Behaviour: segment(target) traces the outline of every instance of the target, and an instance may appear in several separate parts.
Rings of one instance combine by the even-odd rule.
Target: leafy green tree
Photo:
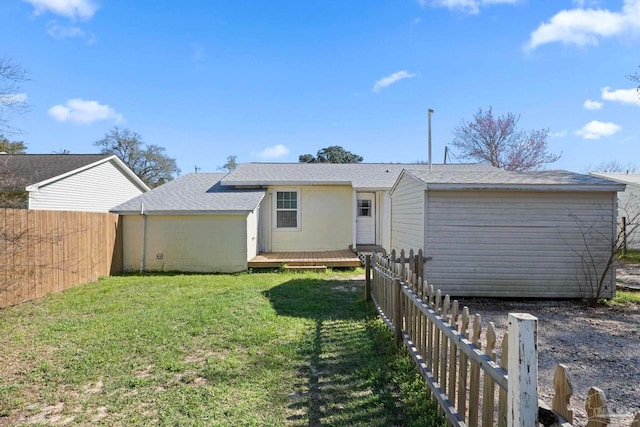
[[[9,141],[5,136],[0,134],[0,151],[9,154],[25,154],[27,147],[23,141]]]
[[[236,161],[237,160],[237,156],[235,155],[231,155],[227,157],[227,161],[224,165],[220,166],[218,166],[218,170],[220,170],[230,172],[235,169],[238,165]]]
[[[100,147],[103,154],[115,154],[143,181],[150,187],[156,187],[164,183],[173,179],[180,172],[175,159],[168,157],[165,153],[165,148],[152,144],[145,144],[138,133],[126,128],[122,129],[115,127],[106,134],[104,138],[95,142],[94,145]]]
[[[547,140],[549,135],[549,129],[544,129],[527,131],[521,130],[517,127],[520,116],[512,113],[502,116],[494,117],[491,106],[486,112],[480,109],[470,122],[464,120],[458,125],[454,127],[453,133],[454,137],[452,145],[460,151],[460,157],[474,160],[482,163],[486,163],[498,168],[515,171],[533,170],[541,168],[543,165],[557,161],[560,156],[548,152]]]
[[[363,157],[345,150],[342,146],[329,146],[318,151],[316,156],[309,154],[304,154],[299,156],[299,163],[359,163],[363,161]]]

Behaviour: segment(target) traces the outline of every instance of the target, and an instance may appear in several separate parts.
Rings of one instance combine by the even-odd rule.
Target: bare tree
[[[544,165],[558,160],[561,156],[549,153],[547,141],[549,134],[549,129],[544,129],[527,131],[521,130],[517,127],[520,116],[512,113],[502,116],[494,117],[491,106],[486,112],[481,109],[474,116],[472,121],[462,120],[460,124],[455,126],[453,132],[454,137],[452,145],[458,149],[462,158],[471,159],[507,170],[518,171],[539,169]]]
[[[602,162],[594,166],[589,166],[586,172],[600,172],[609,173],[607,172],[616,173],[636,173],[640,170],[637,165],[630,162],[625,165],[616,160],[611,160]]]
[[[26,94],[22,93],[20,85],[29,80],[27,72],[19,65],[6,56],[0,57],[0,133],[4,133],[9,134],[18,132],[19,131],[9,125],[9,117],[16,114],[21,114],[27,112],[29,108]]]
[[[590,305],[594,306],[602,299],[613,293],[614,289],[609,288],[609,277],[619,257],[626,246],[627,238],[635,234],[640,226],[640,205],[638,199],[632,199],[618,209],[633,215],[625,219],[625,223],[620,225],[613,236],[610,227],[605,225],[610,222],[609,217],[603,214],[595,220],[587,220],[572,213],[569,215],[577,226],[580,238],[578,242],[573,242],[566,238],[562,237],[565,242],[578,257],[580,261],[579,282],[582,288],[585,301]],[[606,208],[602,207],[601,211],[608,212]]]
[[[165,148],[152,144],[145,144],[140,134],[129,129],[121,129],[115,126],[104,138],[95,142],[94,145],[100,147],[103,154],[115,154],[143,181],[149,186],[153,188],[173,179],[175,175],[180,173],[180,169],[177,166],[176,160],[170,157],[165,154]]]

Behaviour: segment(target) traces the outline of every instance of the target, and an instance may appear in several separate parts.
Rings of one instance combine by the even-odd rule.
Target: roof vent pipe
[[[434,110],[430,108],[428,110],[428,158],[429,170],[432,170],[432,146],[431,127],[431,116],[434,112]]]

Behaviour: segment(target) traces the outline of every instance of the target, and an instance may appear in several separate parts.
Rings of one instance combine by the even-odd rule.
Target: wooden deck
[[[349,267],[353,268],[361,265],[360,260],[356,254],[346,248],[346,250],[302,252],[275,252],[259,254],[248,262],[248,268],[267,268],[280,267],[286,264],[288,266],[315,266],[338,267]]]

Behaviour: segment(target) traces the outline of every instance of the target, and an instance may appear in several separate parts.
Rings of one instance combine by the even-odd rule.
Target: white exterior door
[[[357,193],[356,234],[356,244],[364,245],[367,244],[376,244],[376,239],[375,230],[376,218],[375,193]]]

